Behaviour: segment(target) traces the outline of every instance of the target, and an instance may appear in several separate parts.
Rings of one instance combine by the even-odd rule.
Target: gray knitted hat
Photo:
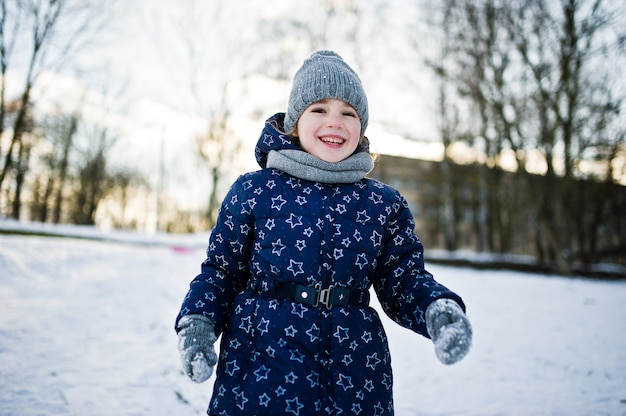
[[[367,98],[359,78],[355,71],[347,65],[343,59],[333,51],[323,50],[313,53],[296,73],[294,78],[284,122],[284,132],[290,132],[296,125],[299,118],[307,107],[315,102],[330,98],[343,100],[352,106],[359,116],[361,124],[361,135],[365,132],[369,119]]]

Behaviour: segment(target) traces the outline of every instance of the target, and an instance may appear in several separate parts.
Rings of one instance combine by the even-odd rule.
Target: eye
[[[353,117],[357,117],[357,113],[351,110],[346,110],[348,111],[344,111],[343,114],[344,116]]]
[[[326,112],[325,111],[324,108],[320,107],[312,107],[310,110],[310,112],[314,113],[318,113],[322,114]]]

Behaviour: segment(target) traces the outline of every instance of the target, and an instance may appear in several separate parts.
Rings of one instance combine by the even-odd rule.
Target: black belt
[[[368,306],[369,302],[369,292],[366,290],[359,290],[336,286],[332,285],[322,290],[320,283],[314,286],[309,286],[290,283],[285,284],[280,284],[275,287],[275,295],[292,301],[314,306],[323,305],[329,309],[333,306]]]

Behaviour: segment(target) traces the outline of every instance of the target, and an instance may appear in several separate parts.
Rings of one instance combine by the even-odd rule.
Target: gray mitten
[[[202,315],[196,314],[184,316],[180,319],[178,325],[178,345],[183,366],[186,373],[194,382],[201,383],[207,380],[212,375],[213,367],[217,362],[217,356],[214,350],[214,344],[217,339],[215,334],[214,325],[210,319]]]
[[[450,299],[437,299],[427,307],[425,316],[428,333],[433,341],[437,358],[444,364],[448,365],[453,364],[461,360],[469,351],[472,339],[472,328],[461,307],[454,301]]]

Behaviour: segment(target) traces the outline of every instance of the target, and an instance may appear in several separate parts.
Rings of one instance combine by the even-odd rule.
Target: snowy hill
[[[181,371],[172,324],[189,283],[199,270],[208,236],[148,236],[129,233],[108,233],[86,228],[11,224],[13,228],[23,227],[21,234],[0,234],[0,415],[203,415],[211,393],[211,380],[201,385],[193,384]],[[474,348],[462,363],[447,367],[436,361],[431,342],[385,319],[391,347],[395,381],[396,415],[401,416],[452,415],[626,415],[626,282],[591,280],[492,270],[488,271],[432,264],[429,269],[440,281],[464,296],[475,333]]]

